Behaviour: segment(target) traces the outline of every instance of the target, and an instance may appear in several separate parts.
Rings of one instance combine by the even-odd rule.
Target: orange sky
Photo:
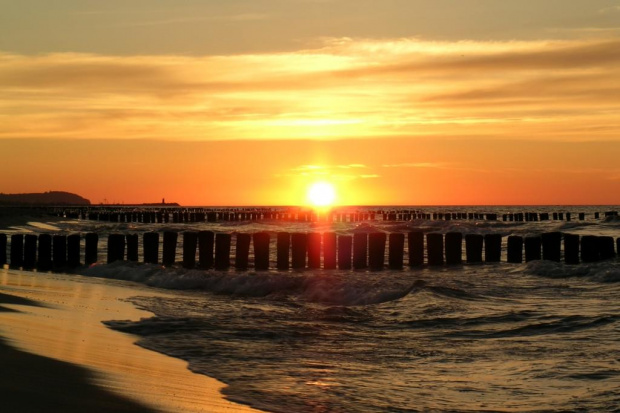
[[[176,3],[165,1],[106,2],[104,9],[71,0],[61,6],[37,0],[12,3],[0,19],[0,154],[0,193],[70,190],[96,202],[156,202],[164,198],[187,205],[276,205],[305,203],[307,186],[320,179],[335,184],[340,204],[620,204],[620,3],[611,0],[513,1],[393,1],[376,10],[373,2],[358,1],[354,13],[349,0],[241,1],[230,7],[212,1]]]

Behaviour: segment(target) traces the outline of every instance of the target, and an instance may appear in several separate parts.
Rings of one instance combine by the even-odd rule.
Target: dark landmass
[[[5,206],[45,205],[91,205],[90,201],[76,194],[60,191],[51,191],[43,193],[6,194],[0,193],[0,205]]]

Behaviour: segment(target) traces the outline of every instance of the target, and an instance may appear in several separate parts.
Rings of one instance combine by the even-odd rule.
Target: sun
[[[316,182],[311,185],[308,189],[307,196],[309,203],[316,207],[324,207],[331,206],[335,202],[336,198],[336,193],[335,189],[333,185],[327,182]]]

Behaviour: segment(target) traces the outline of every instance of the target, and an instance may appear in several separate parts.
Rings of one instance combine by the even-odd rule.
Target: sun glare
[[[335,201],[336,197],[336,193],[333,185],[329,183],[325,182],[316,182],[309,187],[307,194],[307,196],[309,203],[316,207],[324,207],[331,206]]]

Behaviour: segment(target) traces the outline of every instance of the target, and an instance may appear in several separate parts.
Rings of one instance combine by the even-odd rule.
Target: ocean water
[[[188,361],[190,370],[217,378],[228,385],[224,391],[227,398],[273,412],[562,411],[620,411],[620,260],[574,265],[546,261],[429,267],[380,272],[323,270],[253,272],[185,270],[181,268],[120,262],[83,269],[84,275],[131,280],[174,294],[171,298],[132,297],[132,303],[156,315],[136,322],[112,320],[105,323],[111,328],[139,336],[138,345]],[[60,231],[136,232],[207,229],[230,232],[269,231],[272,235],[271,260],[275,262],[275,233],[279,231],[334,231],[340,234],[368,231],[403,232],[416,229],[435,232],[492,233],[524,235],[553,231],[620,237],[619,218],[594,219],[593,211],[620,210],[615,207],[491,207],[462,209],[474,212],[573,212],[573,221],[520,222],[454,221],[367,222],[327,224],[270,222],[201,224],[118,224],[69,221],[57,224]],[[589,214],[585,221],[574,220],[579,211]]]

